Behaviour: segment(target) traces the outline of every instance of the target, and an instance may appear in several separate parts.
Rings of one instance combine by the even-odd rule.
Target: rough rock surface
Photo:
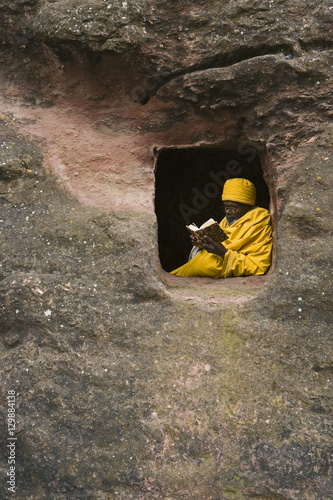
[[[232,2],[164,1],[0,0],[1,23],[0,82],[0,237],[2,252],[0,293],[1,372],[2,378],[1,414],[6,423],[2,431],[1,497],[14,498],[6,479],[9,468],[7,391],[16,391],[15,490],[16,499],[227,500],[328,500],[332,498],[332,242],[333,130],[330,125],[332,114],[332,7],[330,1],[242,0]],[[266,277],[221,280],[176,278],[164,273],[159,263],[156,217],[154,211],[154,171],[160,150],[170,147],[212,148],[244,143],[259,149],[264,174],[270,190],[275,239],[275,265]]]
[[[70,0],[57,3],[48,3],[39,12],[34,24],[37,33],[55,45],[62,41],[83,43],[90,49],[103,51],[126,52],[141,44],[146,40],[148,35],[144,25],[149,22],[151,4],[145,0],[139,0],[132,2],[118,0],[111,3],[104,0],[96,1],[92,5],[89,0],[83,0],[77,1]]]

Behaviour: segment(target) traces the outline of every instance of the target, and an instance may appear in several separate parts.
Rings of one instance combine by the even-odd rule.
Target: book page
[[[200,226],[200,229],[203,229],[210,226],[211,225],[215,223],[218,223],[213,219],[211,218],[208,220]]]
[[[192,231],[197,231],[200,229],[193,223],[187,226],[186,227]]]

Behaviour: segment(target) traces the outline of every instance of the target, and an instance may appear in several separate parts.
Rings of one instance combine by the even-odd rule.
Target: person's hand
[[[193,234],[191,234],[190,237],[191,241],[194,247],[195,246],[196,246],[200,248],[201,241],[198,237]]]
[[[196,246],[200,248],[201,249],[205,249],[207,252],[223,257],[227,251],[226,247],[222,244],[213,240],[213,239],[207,236],[202,236],[204,237],[199,238],[194,235],[191,235],[191,240],[194,246]]]

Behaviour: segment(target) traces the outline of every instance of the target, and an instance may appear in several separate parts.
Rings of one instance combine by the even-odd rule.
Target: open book
[[[225,241],[228,237],[224,232],[219,225],[215,220],[211,218],[204,223],[199,227],[198,227],[193,223],[185,227],[193,234],[200,238],[202,236],[208,236],[215,241],[220,242]]]

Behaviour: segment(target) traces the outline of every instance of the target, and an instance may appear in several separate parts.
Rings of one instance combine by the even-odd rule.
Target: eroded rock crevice
[[[155,72],[151,75],[156,83],[153,90],[147,99],[147,96],[140,104],[144,104],[164,87],[177,78],[191,76],[192,73],[207,71],[214,69],[231,68],[235,65],[241,64],[256,58],[267,57],[276,57],[276,64],[281,64],[281,60],[292,60],[292,59],[312,57],[316,54],[321,53],[329,54],[333,46],[331,42],[324,40],[322,40],[306,43],[299,42],[294,45],[283,44],[275,46],[249,47],[239,49],[232,53],[222,54],[211,60],[205,61],[205,63],[199,63],[189,67],[182,71],[180,70],[172,74]]]

